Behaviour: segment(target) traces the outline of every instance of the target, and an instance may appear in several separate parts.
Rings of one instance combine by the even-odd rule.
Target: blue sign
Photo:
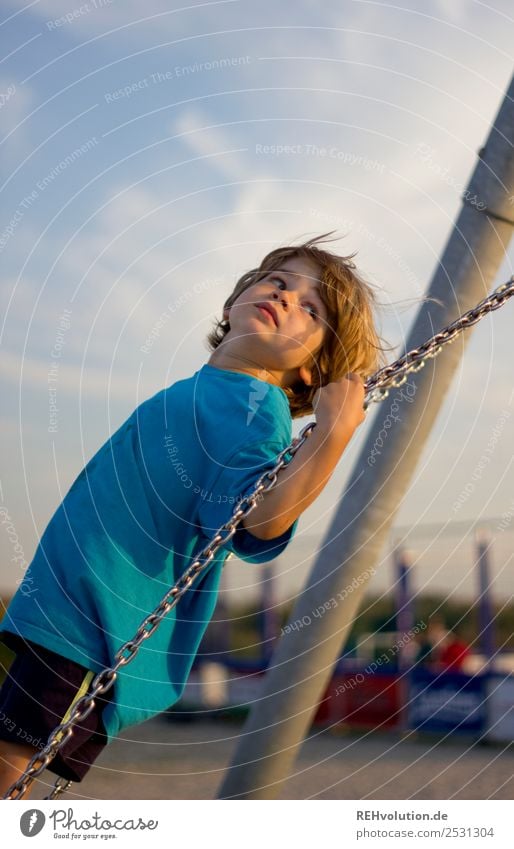
[[[412,670],[409,676],[408,723],[410,728],[428,731],[447,732],[454,731],[480,733],[485,730],[486,720],[486,700],[485,677],[477,676],[471,677],[461,673],[443,672],[437,673],[426,670]]]

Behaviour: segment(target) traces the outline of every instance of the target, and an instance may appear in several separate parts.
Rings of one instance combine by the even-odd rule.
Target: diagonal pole
[[[306,586],[299,597],[290,620],[295,629],[281,639],[259,700],[254,705],[219,793],[220,798],[255,799],[277,798],[292,769],[296,754],[311,725],[312,719],[345,643],[380,551],[387,539],[393,518],[404,496],[470,336],[468,332],[461,339],[390,395],[390,401],[380,405],[343,497],[339,503]],[[405,347],[411,350],[485,296],[491,288],[510,240],[514,219],[514,78],[508,89],[472,175],[461,210],[430,283],[428,295],[439,299],[443,304],[423,303]]]

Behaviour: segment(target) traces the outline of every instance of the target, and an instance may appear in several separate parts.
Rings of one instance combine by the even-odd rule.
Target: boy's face
[[[293,385],[300,377],[307,385],[312,385],[315,366],[312,355],[320,350],[327,331],[327,311],[320,296],[320,283],[321,269],[315,262],[298,257],[291,257],[283,262],[280,268],[268,274],[241,294],[231,307],[224,312],[224,318],[230,320],[230,329],[224,340],[225,351],[251,360],[274,375],[282,387]]]

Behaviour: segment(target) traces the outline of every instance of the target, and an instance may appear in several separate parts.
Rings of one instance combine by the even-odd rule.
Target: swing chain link
[[[46,798],[47,800],[51,800],[55,799],[62,793],[69,789],[73,781],[59,777],[56,781],[53,789],[50,794]]]
[[[88,692],[75,703],[66,722],[62,723],[52,731],[43,750],[32,758],[20,779],[11,786],[3,798],[11,800],[21,799],[34,779],[41,774],[72,735],[74,725],[88,716],[95,706],[95,698],[109,690],[113,685],[119,669],[133,660],[143,642],[151,636],[168,613],[176,607],[181,598],[213,559],[219,550],[225,546],[234,535],[240,522],[256,508],[259,497],[276,485],[278,474],[292,459],[316,426],[316,422],[309,422],[293,440],[278,456],[274,467],[263,472],[255,484],[253,492],[241,499],[231,518],[219,528],[208,544],[162,599],[158,606],[141,623],[134,637],[123,644],[115,655],[113,666],[100,671],[93,680]],[[514,295],[514,276],[490,295],[426,342],[375,373],[365,384],[365,409],[370,403],[382,401],[389,393],[389,389],[401,386],[407,379],[407,374],[419,371],[428,359],[437,357],[443,346],[451,342],[465,329],[475,324],[486,314],[499,308],[508,299]],[[46,799],[54,799],[68,788],[71,782],[58,777],[52,792]]]

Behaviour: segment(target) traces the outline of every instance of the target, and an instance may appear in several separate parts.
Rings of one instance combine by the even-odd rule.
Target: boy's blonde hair
[[[340,256],[316,246],[318,242],[325,241],[334,231],[330,231],[300,244],[281,247],[272,251],[265,256],[259,267],[246,272],[238,281],[232,293],[226,301],[223,309],[229,309],[239,296],[263,277],[281,267],[286,260],[297,257],[314,261],[321,269],[320,294],[327,311],[327,330],[323,344],[313,358],[313,386],[307,386],[301,379],[297,385],[284,389],[289,401],[292,419],[313,413],[312,402],[317,389],[352,372],[357,373],[364,379],[370,376],[384,360],[383,353],[384,349],[375,328],[374,313],[376,298],[372,287],[356,273],[356,267],[352,260],[356,254]],[[207,338],[209,349],[213,352],[221,343],[231,328],[228,320],[217,321]]]

